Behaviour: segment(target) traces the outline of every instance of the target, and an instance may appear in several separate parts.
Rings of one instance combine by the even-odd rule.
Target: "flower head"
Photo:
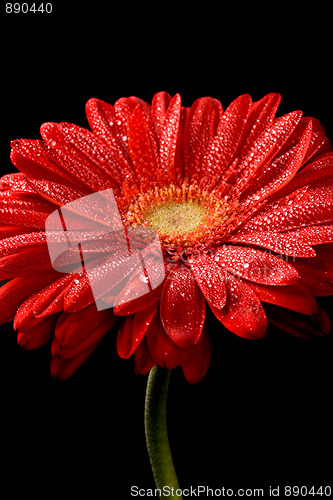
[[[2,176],[0,200],[0,278],[9,280],[0,290],[1,322],[14,320],[20,346],[30,350],[52,340],[51,374],[66,379],[81,365],[113,325],[118,324],[117,347],[120,357],[127,358],[134,354],[137,372],[146,373],[155,365],[171,368],[181,365],[188,381],[194,383],[202,378],[211,362],[211,344],[205,321],[209,308],[227,330],[245,338],[256,339],[264,336],[269,322],[295,335],[305,337],[328,334],[330,327],[328,317],[313,297],[333,294],[333,270],[331,262],[333,235],[333,150],[320,123],[295,111],[276,118],[280,95],[271,93],[254,103],[248,94],[238,97],[223,111],[220,101],[210,97],[198,98],[190,108],[181,106],[180,96],[160,92],[154,96],[151,105],[135,97],[121,98],[112,106],[97,99],[89,99],[86,108],[90,130],[68,123],[46,123],[41,128],[42,140],[13,140],[11,160],[20,172]],[[139,275],[134,271],[125,286],[121,279],[110,283],[103,296],[104,304],[111,303],[113,308],[97,309],[86,271],[78,266],[75,272],[62,273],[52,267],[45,229],[46,220],[55,210],[83,197],[112,189],[124,228],[150,228],[158,234],[164,261],[163,281],[143,295],[133,296],[139,285]],[[98,259],[102,253],[117,253],[100,242],[97,253],[91,250],[90,259]],[[107,218],[96,210],[85,216],[108,226]],[[76,228],[76,238],[86,229],[84,225]],[[154,270],[154,256],[149,262]]]

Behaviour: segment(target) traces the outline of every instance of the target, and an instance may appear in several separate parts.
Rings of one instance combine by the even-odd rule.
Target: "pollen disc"
[[[188,202],[177,202],[171,201],[157,206],[145,214],[145,219],[149,222],[151,227],[157,230],[170,235],[176,231],[180,234],[182,234],[197,230],[200,225],[206,223],[207,210],[205,207],[196,203]]]

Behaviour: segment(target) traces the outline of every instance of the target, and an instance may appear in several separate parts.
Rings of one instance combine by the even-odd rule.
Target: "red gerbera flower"
[[[135,97],[119,99],[113,106],[96,99],[89,100],[86,109],[91,131],[69,123],[46,123],[41,128],[42,140],[17,140],[12,143],[12,162],[20,172],[3,176],[1,180],[0,211],[0,279],[10,279],[0,290],[1,323],[13,320],[20,346],[30,350],[52,340],[51,374],[64,379],[71,375],[85,360],[115,323],[119,320],[117,347],[120,357],[127,358],[135,353],[136,371],[146,373],[156,364],[167,369],[181,365],[188,382],[195,383],[203,377],[211,360],[211,343],[205,327],[205,315],[208,307],[228,330],[242,337],[256,339],[264,336],[268,321],[295,335],[305,337],[328,334],[330,328],[328,316],[317,304],[314,297],[333,294],[333,268],[331,263],[333,234],[333,150],[319,122],[297,111],[275,118],[280,99],[279,94],[270,94],[253,103],[249,95],[241,95],[223,112],[221,102],[211,97],[200,98],[189,108],[181,106],[180,97],[161,92],[154,96],[151,105]],[[84,196],[112,188],[124,226],[153,227],[158,233],[165,261],[165,278],[159,286],[134,300],[122,302],[110,309],[98,310],[85,271],[65,274],[53,270],[48,250],[44,221],[58,208]],[[109,298],[124,292],[116,283],[110,283]],[[125,286],[136,289],[135,275]]]

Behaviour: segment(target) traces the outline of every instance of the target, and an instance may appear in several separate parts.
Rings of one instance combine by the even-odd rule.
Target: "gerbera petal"
[[[50,316],[40,320],[33,326],[22,331],[18,331],[17,340],[18,344],[24,349],[29,350],[37,348],[43,345],[51,340],[53,336],[54,328],[57,318],[57,316]]]
[[[36,318],[33,311],[32,307],[36,298],[39,294],[39,290],[31,295],[23,302],[21,304],[17,310],[14,318],[13,325],[14,329],[17,330],[23,331],[33,326],[43,318]]]
[[[125,169],[127,175],[133,176],[134,172],[128,150],[127,139],[126,135],[127,131],[127,121],[124,123],[119,119],[114,108],[109,104],[98,99],[92,98],[86,104],[86,112],[88,121],[90,126],[97,136],[103,139],[108,147],[111,151],[116,161],[121,167]],[[112,165],[115,163],[112,160]]]
[[[154,125],[158,138],[160,138],[162,132],[164,127],[166,115],[167,110],[171,100],[172,99],[170,94],[166,92],[162,91],[163,92],[156,93],[153,97],[151,105],[151,112]]]
[[[139,105],[143,112],[147,117],[151,112],[151,108],[149,104],[143,100],[135,96],[131,96],[129,97],[123,97],[114,102],[114,107],[118,121],[118,125],[123,133],[126,134],[128,120],[129,118],[137,107]]]
[[[184,154],[185,176],[191,179],[194,175],[199,173],[205,152],[210,142],[215,135],[219,123],[223,114],[222,104],[216,99],[209,97],[204,97],[196,100],[191,107],[186,121],[184,133]]]
[[[293,191],[307,185],[315,186],[314,187],[323,185],[333,184],[333,154],[330,153],[312,162],[300,170],[296,177],[286,187],[283,192],[283,194]]]
[[[44,273],[30,277],[21,277],[13,279],[0,287],[0,324],[13,320],[18,309],[24,301],[34,293],[44,287],[46,283],[49,283],[58,273],[52,271],[49,273]]]
[[[6,174],[0,178],[0,190],[2,194],[5,192],[13,194],[18,194],[26,196],[33,195],[35,192],[28,183],[25,175],[20,172],[14,173]]]
[[[38,229],[44,229],[45,225],[45,221],[48,215],[56,208],[47,202],[43,205],[43,200],[39,203],[27,202],[23,200],[9,200],[6,207],[5,204],[0,202],[0,216],[2,224],[18,225],[22,226],[31,227]]]
[[[236,181],[231,190],[230,195],[239,195],[257,175],[258,170],[267,160],[275,155],[288,138],[301,118],[302,114],[300,111],[295,111],[276,119],[271,127],[262,133],[249,151],[247,155],[236,168],[235,166],[232,173],[236,175]]]
[[[300,314],[278,307],[271,305],[267,306],[267,314],[270,323],[284,331],[300,338],[312,338],[316,336],[322,337],[326,335],[330,332],[330,320],[326,312],[321,308],[319,308],[317,314],[311,316],[307,316]]]
[[[167,334],[174,343],[183,348],[192,346],[199,340],[203,327],[205,316],[205,303],[204,298],[197,284],[194,276],[192,272],[187,266],[180,264],[175,264],[174,268],[166,278],[161,297],[161,318],[163,326]]]
[[[34,316],[39,317],[43,317],[63,311],[63,298],[69,285],[75,278],[75,274],[66,274],[61,276],[50,284],[42,289],[36,296],[32,308]]]
[[[43,212],[39,212],[35,210],[29,210],[22,208],[22,210],[10,208],[0,208],[0,215],[2,224],[8,224],[19,225],[28,227],[32,227],[35,229],[43,229],[45,226],[45,221],[50,213],[52,213],[52,210],[48,213]]]
[[[104,140],[112,154],[113,160],[110,164],[112,171],[120,183],[122,178],[126,178],[133,184],[137,185],[137,179],[131,159],[129,154],[127,138],[127,120],[123,123],[112,106],[98,99],[90,99],[86,105],[86,112],[89,124],[95,133]]]
[[[125,358],[129,358],[133,353],[142,340],[146,333],[148,328],[154,317],[158,308],[158,303],[157,303],[131,316],[127,317],[120,327],[118,332],[117,341],[117,351],[120,357]]]
[[[303,314],[310,315],[316,313],[318,310],[318,305],[312,293],[301,283],[294,285],[290,285],[286,287],[261,285],[254,283],[247,283],[254,291],[260,300],[261,301],[283,307]]]
[[[165,173],[165,177],[170,183],[175,182],[177,177],[182,173],[179,169],[180,160],[176,161],[176,153],[178,141],[177,142],[178,137],[180,120],[181,106],[181,100],[179,94],[176,94],[171,101],[169,105],[165,116],[164,125],[160,138],[160,147],[159,154],[161,163],[161,167]]]
[[[194,384],[198,383],[202,379],[206,373],[210,364],[212,355],[212,348],[211,341],[208,335],[207,329],[204,328],[201,336],[198,342],[190,349],[188,354],[182,363],[182,369],[184,373],[185,377],[189,383]]]
[[[315,225],[329,223],[333,222],[333,186],[325,186],[327,187],[310,188],[304,191],[301,196],[295,197],[287,202],[282,204],[274,203],[270,206],[266,206],[262,212],[247,222],[242,228],[246,232],[275,231],[279,232]]]
[[[26,227],[17,225],[18,226],[12,225],[1,225],[0,228],[0,239],[5,239],[13,236],[34,232],[35,228],[31,227],[31,228]]]
[[[137,348],[134,354],[135,362],[135,369],[136,373],[139,373],[145,376],[153,367],[156,364],[150,355],[147,346],[146,339],[144,338]]]
[[[284,260],[267,252],[251,248],[227,245],[223,245],[216,250],[213,257],[215,262],[229,272],[241,277],[247,280],[263,284],[272,285],[286,285],[298,283],[299,276],[295,268],[290,264]]]
[[[71,177],[70,172],[68,174],[52,157],[52,148],[44,143],[40,140],[35,140],[19,139],[11,142],[11,161],[17,168],[21,172],[29,178],[44,179],[55,182],[61,181],[72,187],[75,187],[75,178]]]
[[[330,265],[332,262],[333,243],[328,243],[323,245],[321,244],[315,247],[316,253],[317,256],[323,261],[327,261]]]
[[[290,233],[301,242],[308,245],[319,245],[332,242],[333,240],[333,225],[325,226],[314,226],[303,228],[298,229]]]
[[[260,100],[252,103],[249,116],[244,129],[244,139],[237,152],[237,156],[241,158],[245,157],[249,150],[262,133],[272,124],[276,112],[281,100],[280,94],[276,93],[269,93]]]
[[[114,143],[118,138],[119,142],[119,146],[122,145],[121,136],[118,126],[116,122],[116,117],[113,106],[99,99],[92,98],[87,101],[85,108],[88,122],[94,133],[104,140],[107,144]]]
[[[311,121],[291,153],[291,150],[283,158],[282,162],[277,160],[269,165],[266,169],[264,167],[258,180],[255,184],[255,191],[251,196],[249,192],[247,193],[248,198],[243,202],[248,206],[255,204],[270,196],[281,189],[290,182],[300,168],[302,164],[309,145],[312,134],[312,124]]]
[[[267,318],[264,310],[258,297],[252,289],[241,279],[237,278],[230,274],[227,274],[227,290],[228,296],[226,305],[221,311],[213,306],[210,306],[214,314],[221,323],[229,330],[239,336],[249,339],[257,339],[261,338],[265,335],[267,327]]]
[[[43,199],[35,192],[33,193],[29,193],[19,194],[15,192],[11,191],[9,192],[0,192],[0,208],[4,210],[8,210],[9,213],[14,213],[17,209],[22,210],[23,209],[38,212],[43,212],[48,213],[54,209],[54,205]],[[29,180],[26,181],[29,183]]]
[[[28,179],[28,183],[34,190],[37,193],[43,198],[48,201],[60,206],[64,205],[89,194],[91,194],[91,190],[85,189],[80,186],[80,187],[74,189],[60,182],[53,182],[49,180],[39,179]],[[54,211],[56,208],[54,205]]]
[[[66,289],[63,299],[63,305],[64,311],[68,313],[72,313],[77,312],[85,308],[94,302],[95,298],[92,292],[91,285],[87,274],[83,273],[76,273],[75,278],[71,281]]]
[[[16,235],[7,238],[0,241],[0,257],[14,254],[20,252],[24,250],[28,247],[38,245],[45,245],[47,241],[45,232],[39,231],[40,232],[25,233],[20,235]]]
[[[333,265],[331,261],[317,256],[314,263],[312,259],[297,259],[293,264],[299,273],[302,283],[316,296],[325,296],[333,294]]]
[[[164,262],[164,278],[161,283],[163,269],[161,266],[161,260],[149,257],[144,259],[145,268],[148,273],[148,283],[147,278],[143,273],[143,270],[141,266],[132,274],[127,282],[123,285],[114,302],[114,306],[113,310],[115,315],[124,316],[136,313],[158,302],[159,302],[163,287],[164,280],[170,271],[170,265],[168,262]],[[158,285],[154,288],[151,283]],[[104,300],[109,300],[106,296]]]
[[[41,133],[43,137],[51,147],[49,153],[61,167],[81,184],[82,183],[95,191],[106,189],[110,187],[117,187],[114,178],[116,170],[111,168],[109,171],[108,165],[113,165],[114,160],[111,154],[108,155],[99,145],[97,136],[94,141],[91,136],[92,132],[72,124],[68,123],[44,123],[41,128]]]
[[[252,101],[250,95],[246,94],[237,98],[228,106],[221,119],[214,139],[209,146],[202,164],[201,171],[211,180],[215,179],[218,180],[221,175],[225,170],[231,161],[237,149],[250,109]]]
[[[48,282],[39,287],[39,289],[24,301],[18,309],[14,319],[14,328],[22,331],[35,325],[42,318],[56,314],[63,311],[63,297],[67,290],[68,286],[75,277],[72,275],[61,275],[57,279],[49,279]]]
[[[80,367],[85,362],[95,349],[99,343],[97,340],[96,343],[90,346],[76,355],[70,358],[62,358],[59,356],[53,356],[51,360],[50,369],[51,376],[58,379],[63,381],[67,379],[75,373]]]
[[[294,231],[289,233],[276,233],[268,231],[256,232],[249,232],[243,233],[240,231],[229,236],[227,241],[231,243],[244,243],[249,245],[253,245],[269,249],[286,256],[297,257],[314,257],[316,254],[315,250],[305,242],[298,238]]]
[[[162,284],[146,293],[147,283],[142,283],[142,269],[140,269],[134,273],[129,280],[123,287],[119,294],[117,296],[113,310],[115,315],[122,316],[131,315],[159,302],[163,284]],[[152,262],[149,263],[150,275],[154,270]]]
[[[153,291],[137,298],[114,307],[114,314],[118,316],[126,316],[137,313],[149,306],[151,306],[159,301],[160,296]]]
[[[51,350],[53,356],[51,362],[51,375],[64,380],[73,374],[83,363],[89,356],[97,346],[101,340],[114,324],[115,319],[109,311],[98,311],[91,306],[84,314],[80,313],[66,314],[61,315],[57,322],[55,332],[55,337],[52,343]],[[66,335],[71,331],[71,336]]]
[[[148,119],[150,112],[150,106],[145,102],[137,97],[131,96],[132,97],[118,99],[114,104],[114,109],[116,117],[116,122],[118,127],[121,134],[121,140],[123,141],[123,145],[127,152],[130,159],[128,141],[128,122],[133,113],[135,109],[138,105],[141,107],[142,111]],[[134,166],[130,160],[132,167]]]
[[[295,129],[283,147],[283,150],[287,150],[292,148],[296,144],[299,142],[300,138],[310,122],[312,126],[312,131],[311,138],[309,142],[309,146],[307,150],[305,155],[304,162],[307,162],[321,147],[325,142],[326,138],[325,135],[325,131],[319,121],[314,118],[310,117],[302,117],[300,121]]]
[[[119,251],[110,255],[106,254],[94,259],[90,263],[91,265],[89,269],[89,281],[94,291],[95,300],[100,300],[105,304],[109,304],[111,299],[113,304],[117,304],[119,295],[123,292],[127,282],[135,276],[138,270],[141,272],[141,263],[138,255],[133,259],[123,254],[123,249],[121,246]],[[148,287],[146,283],[141,283],[145,293]]]
[[[23,276],[34,275],[38,272],[43,272],[52,270],[52,267],[48,250],[45,245],[39,245],[26,248],[24,251],[11,255],[0,258],[0,276],[2,279],[13,278]]]
[[[180,365],[183,361],[188,353],[188,349],[182,349],[172,341],[165,331],[160,319],[159,314],[156,313],[146,333],[146,340],[149,353],[153,361],[160,366],[164,368],[172,369]]]
[[[325,145],[327,139],[325,135],[325,130],[318,120],[312,117],[306,117],[312,124],[312,135],[309,146],[304,159],[304,163],[307,163],[314,156],[318,153],[319,155],[321,150]]]
[[[52,355],[60,355],[64,358],[73,356],[93,344],[103,336],[115,323],[117,319],[113,315],[111,310],[106,310],[98,311],[95,304],[92,304],[81,311],[74,313],[62,313],[57,321],[55,329],[55,342],[52,348]]]
[[[207,301],[217,308],[222,309],[226,303],[227,295],[225,280],[225,273],[221,267],[208,255],[203,253],[199,256],[190,259],[189,262],[197,283],[199,286]]]
[[[156,174],[160,169],[158,153],[158,148],[154,134],[140,105],[138,105],[128,120],[128,128],[127,132],[129,148],[132,161],[142,189],[148,189],[150,186],[156,178]]]

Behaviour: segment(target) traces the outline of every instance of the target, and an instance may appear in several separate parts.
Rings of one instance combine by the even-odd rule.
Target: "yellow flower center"
[[[160,187],[156,187],[145,192],[138,193],[128,204],[123,206],[122,215],[123,221],[126,226],[141,226],[151,227],[157,231],[163,248],[165,252],[176,256],[189,255],[195,250],[199,248],[204,251],[219,245],[232,226],[236,214],[234,207],[214,193],[203,190],[196,184],[190,184],[185,182],[179,186],[171,185]]]
[[[197,230],[201,224],[206,223],[207,209],[198,203],[185,201],[186,202],[179,202],[171,201],[154,207],[145,214],[145,218],[149,223],[151,227],[166,234],[171,235],[177,231],[180,234],[188,233]]]

